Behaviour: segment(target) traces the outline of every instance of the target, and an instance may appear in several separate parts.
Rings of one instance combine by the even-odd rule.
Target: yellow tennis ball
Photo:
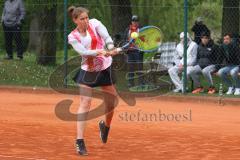
[[[131,38],[134,39],[138,38],[139,34],[136,32],[132,32],[131,34]]]

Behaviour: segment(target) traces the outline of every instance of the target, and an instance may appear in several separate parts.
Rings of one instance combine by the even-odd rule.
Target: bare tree
[[[55,64],[56,60],[56,19],[57,9],[57,5],[51,5],[51,7],[47,6],[45,6],[42,10],[42,15],[40,18],[40,30],[43,32],[40,32],[40,40],[39,47],[37,53],[37,63],[40,64],[44,65],[49,64]]]
[[[112,34],[114,35],[118,34],[122,34],[126,29],[129,24],[130,24],[132,13],[131,4],[130,0],[109,0],[109,2],[111,6],[112,25]]]
[[[31,17],[30,26],[30,31],[32,32],[29,32],[29,40],[27,50],[32,53],[37,53],[38,48],[39,48],[40,39],[39,35],[40,37],[40,28],[39,15],[37,13],[33,13]]]
[[[55,64],[56,62],[56,53],[57,39],[56,35],[57,19],[57,2],[55,2],[47,4],[42,4],[45,2],[41,1],[37,1],[36,5],[33,6],[32,11],[32,15],[30,25],[30,30],[28,47],[28,51],[35,53],[36,53],[36,59],[37,63],[42,65]]]

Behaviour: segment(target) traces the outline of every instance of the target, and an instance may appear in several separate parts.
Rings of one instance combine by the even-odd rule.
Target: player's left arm
[[[190,57],[187,57],[187,66],[191,66],[195,64],[197,59],[197,55],[198,45],[194,42],[193,46],[192,47],[188,56]]]
[[[20,1],[19,2],[19,15],[18,24],[22,24],[25,17],[26,12],[25,9],[24,2],[22,0]]]
[[[114,48],[113,41],[110,35],[109,34],[107,29],[100,21],[96,20],[97,21],[97,25],[96,30],[97,32],[107,45],[108,50],[109,49],[113,49]]]

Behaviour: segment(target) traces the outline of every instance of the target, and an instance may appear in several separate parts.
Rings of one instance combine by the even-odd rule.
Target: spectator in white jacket
[[[183,83],[180,77],[179,78],[179,74],[183,72],[184,66],[184,33],[183,31],[180,35],[180,42],[177,46],[176,49],[176,53],[174,61],[174,66],[169,69],[168,72],[173,83],[174,83],[175,87],[176,88],[172,91],[176,93],[183,91]],[[187,48],[187,77],[189,77],[189,76],[192,71],[192,69],[196,62],[197,52],[198,44],[193,41],[192,40],[188,33],[187,34],[188,43]]]

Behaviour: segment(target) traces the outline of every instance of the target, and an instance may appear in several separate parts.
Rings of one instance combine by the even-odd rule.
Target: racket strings
[[[138,49],[145,50],[150,50],[154,49],[158,47],[162,40],[162,35],[159,29],[155,28],[148,28],[150,29],[146,29],[141,32],[140,33],[139,37],[136,41],[136,45],[140,48]]]

